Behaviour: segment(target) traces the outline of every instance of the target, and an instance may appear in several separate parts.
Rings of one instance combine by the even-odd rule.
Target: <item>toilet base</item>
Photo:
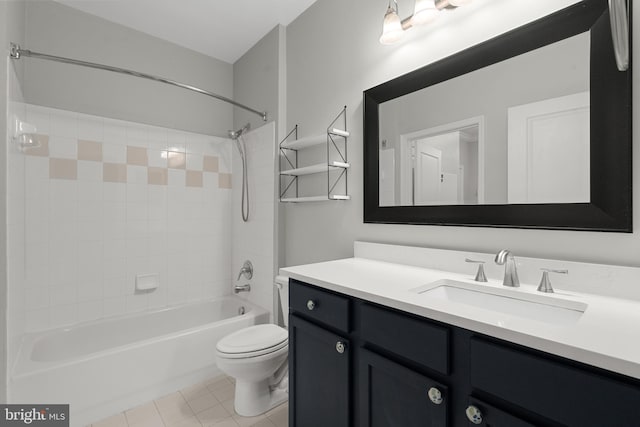
[[[236,379],[234,407],[237,414],[248,417],[257,416],[266,412],[278,405],[288,400],[288,393],[286,389],[282,389],[277,387],[272,390],[269,384],[269,379],[257,382],[247,382]]]

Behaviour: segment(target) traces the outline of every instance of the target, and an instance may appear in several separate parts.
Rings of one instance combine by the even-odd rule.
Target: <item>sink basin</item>
[[[450,280],[442,280],[411,290],[426,299],[442,301],[452,304],[475,307],[500,314],[552,324],[564,324],[577,322],[588,307],[585,303],[556,297],[552,295],[544,294],[537,295],[516,289],[491,287],[487,285],[478,285]]]

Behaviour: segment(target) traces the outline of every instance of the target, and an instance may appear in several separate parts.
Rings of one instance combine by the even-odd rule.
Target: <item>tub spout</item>
[[[235,285],[233,289],[235,294],[237,294],[241,292],[250,292],[251,288],[251,286],[250,284],[247,284],[243,285]]]

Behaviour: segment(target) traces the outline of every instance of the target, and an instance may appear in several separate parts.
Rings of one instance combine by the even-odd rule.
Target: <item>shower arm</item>
[[[260,111],[244,105],[224,96],[187,84],[149,74],[112,66],[84,61],[63,57],[45,54],[23,49],[15,43],[10,43],[10,57],[17,60],[23,57],[28,57],[64,63],[118,73],[133,76],[150,80],[175,86],[205,95],[212,97],[221,101],[226,102],[244,110],[249,111],[260,116],[263,121],[267,121],[267,112]]]

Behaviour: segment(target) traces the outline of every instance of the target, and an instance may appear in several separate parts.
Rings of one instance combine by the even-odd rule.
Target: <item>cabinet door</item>
[[[291,314],[289,324],[290,386],[290,418],[293,427],[349,427],[351,418],[349,395],[351,378],[349,366],[350,352],[348,340],[299,318]]]
[[[362,425],[370,427],[447,427],[448,390],[446,386],[376,354],[362,349],[359,356],[359,394]],[[430,391],[432,396],[436,402],[431,401]],[[441,400],[435,399],[440,394]]]
[[[493,406],[474,398],[469,398],[469,407],[477,408],[478,412],[475,413],[476,417],[473,423],[470,419],[468,425],[470,427],[478,425],[486,427],[536,427],[536,426],[501,410]],[[474,412],[472,412],[467,416],[473,417]]]

